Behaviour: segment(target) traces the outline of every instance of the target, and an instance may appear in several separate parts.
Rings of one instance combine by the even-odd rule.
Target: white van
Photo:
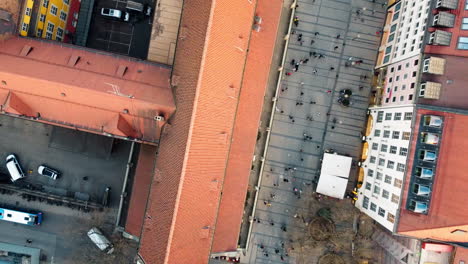
[[[22,178],[25,177],[24,173],[15,155],[13,154],[11,154],[7,156],[6,161],[6,166],[9,172],[11,177],[11,181],[14,182],[17,180]]]
[[[111,243],[102,233],[98,228],[94,227],[89,230],[87,234],[88,236],[92,241],[101,251],[105,251],[108,255],[109,254],[113,253],[114,249],[113,245]]]

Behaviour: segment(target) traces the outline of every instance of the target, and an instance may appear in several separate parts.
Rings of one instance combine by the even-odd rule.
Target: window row
[[[377,212],[377,205],[374,203],[369,201],[371,200],[366,196],[364,196],[363,201],[363,205],[362,203],[363,208],[368,209],[370,204],[370,210],[374,212]],[[386,211],[384,208],[380,207],[378,207],[378,215],[382,217],[385,217]],[[387,221],[394,223],[395,219],[395,216],[392,214],[388,212],[387,215]]]
[[[392,139],[400,139],[400,133],[401,135],[401,139],[404,140],[409,140],[411,135],[411,132],[407,132],[393,131],[393,133],[389,130],[383,130],[383,134],[382,137],[385,138],[390,138],[391,135]],[[381,130],[377,129],[375,130],[374,131],[374,137],[380,137],[381,135]],[[379,145],[376,143],[373,143],[373,147],[375,144]],[[377,150],[377,147],[375,147],[375,150]]]
[[[392,120],[392,116],[393,116],[393,120],[401,120],[402,115],[403,114],[399,112],[397,113],[393,113],[389,112],[391,113],[385,113],[385,121]],[[377,114],[377,122],[380,123],[384,120],[384,111],[378,111]],[[408,121],[412,119],[413,112],[404,112],[403,120]]]

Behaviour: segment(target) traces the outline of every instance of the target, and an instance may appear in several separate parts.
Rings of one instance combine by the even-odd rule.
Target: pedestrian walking
[[[291,61],[291,65],[294,66],[296,62],[295,59],[292,59]]]
[[[316,75],[317,73],[317,69],[314,68],[313,70],[313,74]]]
[[[336,39],[340,39],[341,35],[339,33],[336,37]]]
[[[287,76],[291,76],[293,74],[290,72],[286,72],[285,75]]]
[[[303,63],[306,64],[308,63],[309,59],[308,58],[304,60]]]
[[[311,40],[311,43],[309,44],[313,45],[315,42],[315,40]]]
[[[340,46],[335,46],[334,49],[335,52],[339,47]]]
[[[317,36],[319,35],[319,32],[315,32],[314,35]]]
[[[324,58],[324,55],[320,54],[318,56],[319,59]]]
[[[31,239],[28,239],[27,238],[26,243],[31,244],[32,242],[32,240]]]
[[[294,25],[297,27],[299,24],[299,20],[297,16],[295,16],[293,20]]]
[[[296,40],[301,41],[302,41],[302,38],[303,34],[302,33],[298,35],[298,39]]]
[[[327,94],[331,94],[332,91],[331,90],[327,90]]]
[[[334,67],[330,67],[330,71],[333,71],[335,68]]]

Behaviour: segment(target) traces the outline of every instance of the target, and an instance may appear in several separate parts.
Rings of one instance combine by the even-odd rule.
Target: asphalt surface
[[[146,16],[143,14],[130,12],[130,21],[126,22],[122,20],[109,18],[101,15],[101,8],[108,8],[116,9],[126,12],[126,0],[98,0],[95,4],[91,21],[87,43],[87,47],[142,59],[146,59],[148,51],[152,27],[152,16]],[[154,8],[154,2],[151,0],[133,0],[139,3],[148,4]]]
[[[294,34],[290,37],[278,101],[271,130],[271,134],[259,194],[249,246],[245,256],[241,258],[241,263],[316,263],[319,256],[309,256],[306,261],[298,256],[292,245],[302,238],[308,237],[307,225],[311,220],[301,216],[310,215],[311,203],[317,203],[313,197],[316,182],[320,173],[321,159],[325,149],[334,149],[339,153],[351,156],[355,162],[359,160],[362,145],[361,136],[365,123],[374,65],[381,36],[375,32],[382,30],[385,14],[382,1],[352,0],[341,1],[332,0],[299,1],[295,15],[298,19],[297,27],[293,25]],[[344,89],[351,89],[352,93],[350,106],[346,107],[339,103],[340,91]],[[349,187],[354,186],[358,168],[354,166],[351,170]],[[292,61],[299,62],[297,72]],[[290,23],[288,17],[282,23]]]
[[[101,203],[106,186],[111,187],[109,207],[102,212],[96,211],[86,213],[75,208],[69,208],[64,205],[60,206],[48,204],[44,201],[23,199],[19,194],[0,194],[0,206],[12,209],[26,210],[43,212],[44,218],[42,226],[29,226],[0,221],[0,241],[24,246],[26,239],[34,240],[29,246],[40,248],[49,261],[54,257],[56,263],[95,263],[93,257],[100,261],[102,255],[86,236],[86,231],[93,226],[97,226],[105,230],[108,234],[112,234],[116,220],[125,171],[131,143],[126,141],[116,140],[106,137],[43,124],[26,120],[0,115],[0,174],[4,176],[8,175],[5,165],[5,157],[11,153],[15,154],[27,176],[12,184],[21,188],[28,182],[36,186],[42,185],[44,189],[58,195],[62,192],[66,195],[73,197],[75,193],[88,194],[91,201]],[[37,166],[45,164],[61,172],[61,176],[55,181],[37,173]],[[121,263],[113,261],[108,263]],[[46,198],[48,193],[43,193]],[[82,179],[86,176],[87,180]],[[70,260],[74,262],[65,262]]]

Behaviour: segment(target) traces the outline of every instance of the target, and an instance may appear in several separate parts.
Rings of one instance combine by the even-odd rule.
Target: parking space
[[[15,154],[27,176],[23,179],[17,181],[13,185],[23,186],[27,183],[33,185],[38,190],[60,196],[70,197],[92,202],[101,203],[106,187],[111,187],[110,207],[118,207],[120,192],[122,188],[128,156],[130,151],[130,142],[115,140],[111,138],[43,124],[5,116],[0,116],[0,160],[4,161],[9,154]],[[60,172],[59,178],[55,180],[39,175],[37,170],[39,165],[45,165]],[[9,175],[4,162],[0,162],[0,174]]]
[[[127,0],[97,0],[94,7],[88,36],[87,47],[96,49],[143,59],[146,59],[148,51],[150,37],[152,27],[151,23],[152,19],[152,14],[149,16],[142,13],[126,9],[127,4]],[[122,11],[123,16],[125,16],[125,12],[129,12],[129,22],[122,19],[112,18],[101,15],[102,8],[109,8]],[[144,5],[143,6],[150,6],[154,11],[154,0],[133,0]]]
[[[5,234],[0,241],[20,246],[40,248],[42,257],[53,263],[101,263],[131,263],[125,257],[132,255],[137,246],[116,235],[110,239],[121,246],[121,252],[115,253],[121,257],[118,261],[114,257],[105,257],[89,240],[85,233],[92,227],[97,226],[110,236],[112,235],[116,224],[121,191],[123,186],[127,163],[132,148],[130,142],[92,134],[11,117],[0,115],[0,176],[3,183],[0,187],[0,207],[28,211],[43,212],[44,218],[42,226],[28,226],[0,221],[0,233]],[[9,175],[5,165],[5,157],[10,154],[15,154],[26,176],[14,183],[8,183]],[[81,201],[84,205],[86,198],[89,203],[101,204],[106,186],[111,188],[109,203],[109,208],[102,210],[85,210],[86,206],[75,205]],[[39,165],[45,165],[60,172],[59,178],[55,181],[36,172]],[[74,204],[56,198],[61,197],[78,202]],[[26,246],[26,240],[33,240]]]

